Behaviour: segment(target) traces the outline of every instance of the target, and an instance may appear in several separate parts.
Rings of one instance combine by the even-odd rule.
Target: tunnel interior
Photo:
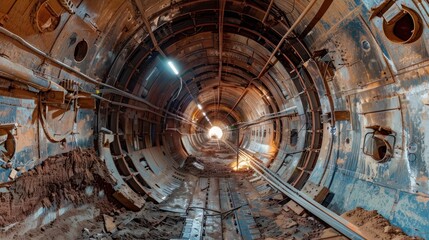
[[[389,222],[380,227],[389,239],[396,235],[427,239],[429,189],[428,78],[428,43],[429,5],[428,1],[316,0],[177,0],[173,1],[123,0],[101,1],[77,0],[36,0],[28,1],[6,0],[0,4],[0,167],[1,237],[8,238],[26,236],[35,229],[45,228],[73,210],[81,218],[87,215],[77,212],[83,207],[104,205],[127,212],[187,209],[180,222],[173,215],[162,220],[182,223],[176,230],[179,234],[168,238],[197,239],[212,239],[277,237],[269,235],[255,206],[266,198],[296,213],[293,203],[323,227],[296,239],[322,238],[329,227],[351,239],[372,238],[364,227],[353,221],[356,211],[374,211]],[[249,224],[234,220],[242,228],[231,228],[228,217],[239,219],[248,212],[253,217]],[[222,219],[194,206],[206,194],[205,208],[216,208]],[[240,205],[240,191],[251,193],[255,189],[260,195]],[[105,224],[110,221],[106,207],[101,215]],[[128,231],[125,223],[119,225],[120,213],[114,223]],[[277,219],[289,210],[266,219]],[[230,207],[222,207],[225,201],[232,202]],[[48,236],[44,229],[36,236]],[[172,204],[184,205],[176,209]]]

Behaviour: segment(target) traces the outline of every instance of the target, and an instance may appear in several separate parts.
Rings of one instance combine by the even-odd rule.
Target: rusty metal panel
[[[2,3],[0,5],[0,14],[7,14],[13,5],[18,0],[2,0]]]
[[[349,121],[350,119],[350,112],[348,111],[336,111],[334,112],[335,118],[335,120],[338,121]]]
[[[364,103],[362,103],[361,108],[361,113],[365,114],[366,113],[367,113],[392,110],[397,110],[401,108],[399,98],[398,96],[395,96],[391,98],[386,98],[368,102]]]
[[[393,149],[393,157],[387,162],[381,164],[375,161],[372,157],[364,155],[361,153],[357,164],[356,173],[358,178],[366,178],[371,179],[371,181],[399,189],[407,189],[409,185],[410,181],[407,164],[408,165],[407,159],[403,158],[403,131],[402,114],[400,110],[393,110],[388,111],[369,113],[362,116],[361,117],[362,130],[367,126],[378,125],[391,128],[396,133],[395,136],[396,140]],[[364,130],[364,133],[369,132],[369,130]]]
[[[367,25],[360,15],[362,10],[361,8],[357,8],[352,14],[331,29],[327,34],[327,39],[324,44],[319,48],[328,48],[331,52],[329,53],[334,62],[336,69],[333,84],[337,85],[338,91],[344,92],[353,91],[357,92],[385,85],[394,82],[390,69],[381,49]]]
[[[429,60],[428,44],[426,40],[429,36],[429,32],[427,28],[428,27],[424,28],[422,36],[418,40],[414,42],[405,44],[395,43],[389,40],[386,36],[383,29],[383,22],[384,18],[379,18],[377,17],[373,19],[372,18],[370,26],[373,32],[382,45],[386,56],[393,64],[398,71],[422,62]],[[419,14],[422,14],[419,8],[415,5],[413,1],[407,1],[401,0],[397,1],[395,6],[399,6],[404,5],[414,10]],[[423,12],[423,15],[428,16]]]
[[[424,216],[429,216],[429,209],[427,205],[429,201],[429,197],[424,194],[412,194],[405,192],[397,192],[397,201],[392,210],[394,214],[391,218],[392,224],[394,224],[402,227],[403,230],[411,235],[421,236],[426,239],[428,238],[427,226],[429,226],[429,218]]]
[[[1,4],[0,5],[0,26],[4,25],[9,19],[9,18],[8,14],[10,10],[13,6],[17,0],[3,0]]]

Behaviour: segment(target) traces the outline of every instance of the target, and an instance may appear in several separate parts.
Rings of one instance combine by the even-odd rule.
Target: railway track
[[[206,176],[201,172],[189,204],[186,208],[186,218],[185,225],[182,231],[181,239],[241,239],[245,240],[260,239],[263,237],[263,229],[260,225],[258,207],[255,210],[254,200],[249,200],[249,194],[243,187],[243,182],[247,182],[252,185],[251,181],[244,176],[233,172],[229,174],[214,176],[209,174]],[[357,227],[318,203],[292,186],[286,183],[257,159],[243,149],[239,149],[239,155],[248,159],[250,168],[259,175],[261,185],[254,186],[256,193],[263,193],[270,189],[276,193],[285,195],[331,227],[350,239],[366,239]],[[224,148],[230,148],[232,152],[236,152],[236,148],[229,143],[225,143]],[[202,157],[202,164],[204,161],[217,161],[212,157]],[[234,162],[236,154],[233,157],[228,162]],[[207,152],[212,152],[212,148],[207,148]],[[263,201],[259,196],[258,201]],[[215,148],[220,148],[217,144]]]
[[[187,239],[241,239],[245,240],[260,239],[261,235],[252,216],[251,210],[246,199],[238,189],[237,183],[235,178],[205,178],[203,177],[198,180],[199,182],[194,192],[192,200],[187,209],[187,215],[182,233],[182,238]]]

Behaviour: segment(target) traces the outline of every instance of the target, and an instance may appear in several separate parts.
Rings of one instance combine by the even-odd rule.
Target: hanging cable
[[[181,77],[179,77],[180,81],[180,87],[177,94],[172,100],[173,101],[175,101],[179,96],[183,86],[183,81]]]

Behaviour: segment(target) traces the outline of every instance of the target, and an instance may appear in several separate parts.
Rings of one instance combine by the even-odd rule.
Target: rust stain
[[[416,199],[418,202],[427,204],[429,200],[429,197],[421,196],[417,196]]]
[[[344,164],[345,162],[346,161],[342,158],[338,158],[337,163],[338,164]]]
[[[16,152],[22,151],[24,148],[28,147],[33,146],[36,141],[36,135],[37,127],[33,126],[35,127],[30,126],[29,128],[24,128],[26,129],[20,128],[18,130],[18,134],[16,137],[17,141],[16,142]]]
[[[421,176],[416,179],[416,180],[420,182],[425,182],[429,180],[429,178],[426,176]]]
[[[0,117],[2,118],[10,116],[11,109],[5,109],[4,111],[0,111]]]

